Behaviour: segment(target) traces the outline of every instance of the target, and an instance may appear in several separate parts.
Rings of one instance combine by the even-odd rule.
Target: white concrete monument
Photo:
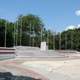
[[[45,42],[41,42],[41,46],[40,47],[41,51],[46,51],[48,48],[46,42],[44,41]]]

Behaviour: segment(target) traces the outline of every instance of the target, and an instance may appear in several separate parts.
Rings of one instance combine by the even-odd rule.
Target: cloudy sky
[[[48,28],[52,30],[58,31],[62,31],[69,28],[80,27],[80,0],[0,0],[0,17],[3,18],[4,18],[11,21],[15,21],[18,15],[22,14],[27,15],[25,14],[31,13],[37,15],[41,17],[44,23],[46,28]]]

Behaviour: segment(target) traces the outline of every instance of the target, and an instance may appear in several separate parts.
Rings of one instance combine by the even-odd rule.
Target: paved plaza
[[[49,60],[43,60],[39,61],[41,60],[37,61],[35,60],[31,61],[23,58],[17,58],[13,60],[10,60],[0,61],[0,71],[2,72],[6,72],[4,71],[8,72],[12,72],[14,75],[18,75],[29,76],[34,77],[38,79],[39,78],[42,80],[79,80],[80,78],[80,59],[68,59],[70,60],[66,59],[61,59],[57,58],[47,61]]]
[[[0,63],[0,72],[10,72],[14,75],[18,75],[21,76],[19,75],[25,76],[29,76],[37,79],[46,80],[79,80],[80,78],[80,52],[76,51],[66,50],[50,50],[42,51],[38,48],[32,47],[17,47],[15,51],[15,53],[9,52],[13,54],[10,55],[9,57],[9,54],[5,53],[7,54],[1,54],[0,57],[4,57],[2,58],[7,57],[7,58],[10,57],[13,59],[9,59],[1,60]],[[14,56],[14,58],[11,57]],[[1,53],[3,52],[2,50]]]

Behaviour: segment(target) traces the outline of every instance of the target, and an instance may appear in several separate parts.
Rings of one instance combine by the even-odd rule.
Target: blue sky
[[[42,19],[44,23],[46,28],[53,30],[51,31],[55,30],[58,31],[62,31],[66,29],[66,27],[71,26],[69,25],[75,26],[80,24],[80,15],[76,15],[75,12],[78,10],[80,10],[80,0],[0,0],[0,17],[3,18],[4,18],[10,21],[14,21],[16,20],[18,15],[22,14],[25,15],[31,13],[37,15],[42,18]]]

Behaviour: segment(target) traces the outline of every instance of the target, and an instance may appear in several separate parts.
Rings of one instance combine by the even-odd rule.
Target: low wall
[[[10,48],[0,47],[0,60],[11,58],[14,58],[16,56],[15,53],[15,49],[14,48]]]

